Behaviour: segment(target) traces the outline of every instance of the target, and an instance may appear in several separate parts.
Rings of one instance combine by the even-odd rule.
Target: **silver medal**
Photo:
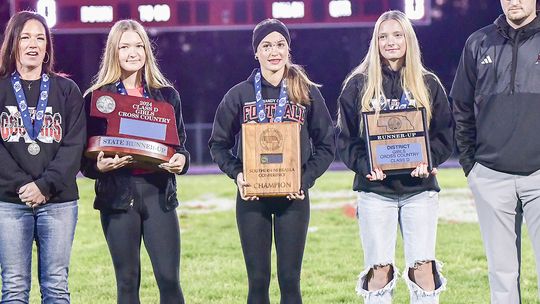
[[[99,97],[96,102],[96,106],[98,110],[102,113],[108,114],[113,112],[116,106],[116,102],[115,101],[112,97],[105,95],[100,97]]]
[[[35,155],[39,154],[40,150],[40,146],[37,143],[33,142],[35,143],[31,143],[28,147],[28,151],[30,155]]]

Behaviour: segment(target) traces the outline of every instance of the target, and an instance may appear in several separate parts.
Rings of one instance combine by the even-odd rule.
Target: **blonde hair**
[[[291,59],[289,58],[285,65],[284,77],[287,81],[287,91],[289,99],[294,102],[299,104],[306,105],[310,103],[310,99],[309,92],[311,86],[319,87],[322,86],[310,80],[302,66],[292,63]]]
[[[426,83],[426,76],[432,76],[436,81],[440,83],[439,79],[432,73],[425,68],[422,63],[420,49],[416,35],[411,23],[404,13],[400,11],[392,10],[384,13],[377,19],[374,29],[368,52],[361,63],[348,75],[344,82],[344,87],[354,77],[359,74],[364,75],[364,88],[359,97],[361,101],[359,111],[380,111],[380,99],[386,99],[383,89],[382,64],[378,41],[380,26],[384,21],[393,20],[397,21],[401,26],[404,32],[406,45],[405,62],[401,70],[401,85],[403,89],[410,91],[418,106],[424,107],[426,110],[428,126],[432,116],[432,106],[430,100],[430,93]],[[376,99],[376,103],[371,101]]]
[[[134,31],[139,35],[143,43],[146,55],[143,73],[144,81],[149,88],[153,88],[172,87],[172,84],[164,76],[160,71],[154,55],[152,45],[148,36],[142,25],[136,21],[130,20],[121,20],[115,23],[109,32],[105,49],[102,56],[98,73],[94,76],[91,87],[85,92],[85,96],[95,90],[105,85],[117,82],[121,76],[121,69],[119,59],[119,43],[123,33],[129,31]]]

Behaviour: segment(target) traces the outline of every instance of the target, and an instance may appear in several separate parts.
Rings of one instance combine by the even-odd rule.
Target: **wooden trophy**
[[[179,140],[174,109],[172,105],[166,102],[161,102],[146,98],[101,91],[93,91],[92,96],[90,113],[91,119],[105,119],[107,123],[106,133],[101,136],[93,136],[88,139],[88,146],[85,152],[86,157],[95,159],[100,151],[104,152],[106,156],[113,156],[117,154],[120,156],[129,155],[133,156],[135,162],[133,166],[144,168],[157,168],[157,164],[168,162],[175,152],[174,147],[179,145]]]
[[[300,133],[300,124],[296,122],[283,122],[279,123],[248,123],[242,125],[242,131],[243,171],[244,179],[251,185],[245,189],[245,196],[271,197],[276,196],[285,196],[291,193],[299,193],[301,185]]]
[[[411,173],[420,163],[427,163],[430,173],[432,169],[429,141],[429,135],[427,131],[425,108],[414,109],[409,109],[374,112],[366,112],[362,113],[368,150],[370,170],[376,168],[380,168],[387,174]]]

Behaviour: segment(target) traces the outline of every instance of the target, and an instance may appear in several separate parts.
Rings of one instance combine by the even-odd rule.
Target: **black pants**
[[[140,247],[142,238],[150,258],[160,294],[160,304],[172,304],[185,303],[179,281],[180,253],[180,235],[178,219],[175,209],[166,213],[161,206],[165,200],[164,189],[146,182],[142,177],[136,177],[132,186],[135,190],[133,206],[126,212],[101,212],[101,220],[102,226],[112,258],[117,282],[117,304],[140,304],[139,291],[141,274],[140,269]]]
[[[272,236],[274,231],[277,257],[277,272],[282,304],[297,304],[302,303],[300,287],[300,278],[302,262],[310,214],[310,210],[308,194],[306,192],[306,198],[302,200],[290,201],[285,198],[264,198],[259,201],[252,201],[246,202],[237,195],[236,212],[237,223],[249,281],[248,304],[269,304],[269,286],[271,274],[271,258]]]

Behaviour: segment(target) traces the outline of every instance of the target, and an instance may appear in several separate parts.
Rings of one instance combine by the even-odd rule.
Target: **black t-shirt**
[[[28,80],[21,79],[21,82],[22,86],[25,96],[28,107],[36,107],[40,93],[41,81],[41,79],[28,81]],[[30,83],[30,90],[28,87]]]
[[[57,203],[71,201],[78,199],[76,176],[80,166],[80,162],[86,138],[84,107],[84,100],[77,86],[73,81],[57,75],[50,75],[50,82],[48,103],[44,113],[43,122],[39,136],[34,140],[40,147],[39,153],[35,155],[29,153],[28,148],[31,141],[25,131],[20,117],[20,113],[10,77],[0,78],[0,116],[1,120],[0,129],[1,138],[0,145],[0,202],[21,203],[17,192],[21,186],[33,181],[44,195],[49,197],[48,203]],[[32,113],[39,100],[40,80],[36,80],[28,90],[28,81],[21,81],[26,101]]]

